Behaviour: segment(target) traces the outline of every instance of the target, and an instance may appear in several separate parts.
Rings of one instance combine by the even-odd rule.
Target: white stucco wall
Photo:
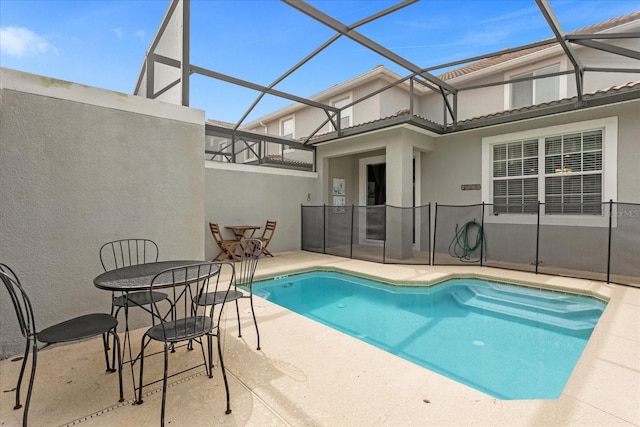
[[[202,259],[204,255],[204,170],[201,163],[204,146],[204,117],[201,111],[2,68],[0,76],[1,103],[0,111],[0,262],[8,264],[16,271],[32,300],[39,329],[74,316],[90,312],[109,312],[111,295],[94,287],[93,278],[102,272],[98,251],[102,243],[120,238],[145,237],[158,242],[161,259]],[[19,333],[12,308],[4,289],[0,289],[0,357],[7,357],[23,350],[24,342]]]

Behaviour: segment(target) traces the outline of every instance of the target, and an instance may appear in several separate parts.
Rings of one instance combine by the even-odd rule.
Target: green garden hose
[[[471,255],[484,243],[486,249],[486,244],[483,229],[481,224],[474,220],[469,220],[462,225],[459,229],[456,224],[456,233],[449,247],[449,252],[450,256],[457,258],[461,261],[466,262],[476,262],[479,260],[472,260]],[[471,245],[469,242],[470,229],[476,228],[475,242]]]

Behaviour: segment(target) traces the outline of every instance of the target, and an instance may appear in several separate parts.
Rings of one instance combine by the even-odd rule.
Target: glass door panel
[[[366,238],[370,240],[384,240],[385,224],[386,183],[386,163],[372,164],[367,165],[366,210]]]

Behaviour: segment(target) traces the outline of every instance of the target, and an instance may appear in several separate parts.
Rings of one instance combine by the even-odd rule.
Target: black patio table
[[[154,276],[163,271],[172,268],[206,262],[201,260],[172,260],[170,261],[162,261],[135,265],[119,268],[105,272],[94,278],[94,285],[100,289],[119,292],[125,292],[149,290],[151,281]],[[167,286],[171,286],[170,276],[167,274]],[[156,282],[155,287],[162,287],[162,283]],[[197,279],[194,277],[189,279]]]
[[[103,273],[94,278],[94,284],[97,288],[109,291],[121,292],[125,294],[129,292],[149,290],[153,278],[160,273],[168,269],[207,262],[200,260],[171,260],[169,261],[161,261],[118,268]],[[122,356],[123,363],[130,363],[132,372],[132,377],[134,389],[134,394],[136,389],[133,366],[139,358],[139,354],[134,358],[132,354],[129,325],[128,320],[128,305],[124,306],[125,319],[125,325],[124,338],[122,348],[123,354],[127,347],[130,355],[127,362]],[[165,283],[162,275],[155,280],[154,289],[162,288]],[[188,282],[196,281],[211,275],[209,274],[199,277],[195,273],[192,277],[186,278]],[[173,279],[171,274],[167,274],[165,279],[167,288],[173,285]],[[176,277],[176,281],[185,279]],[[218,269],[215,274],[220,270]]]

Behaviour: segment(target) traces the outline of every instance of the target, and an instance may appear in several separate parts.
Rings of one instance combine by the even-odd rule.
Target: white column
[[[402,130],[397,139],[388,143],[386,153],[386,203],[391,206],[408,208],[413,206],[413,145],[405,130]],[[413,240],[412,235],[413,226],[412,221],[412,213],[410,209],[393,208],[387,208],[386,231],[387,242],[386,251],[386,257],[391,258],[403,259],[411,257]]]

